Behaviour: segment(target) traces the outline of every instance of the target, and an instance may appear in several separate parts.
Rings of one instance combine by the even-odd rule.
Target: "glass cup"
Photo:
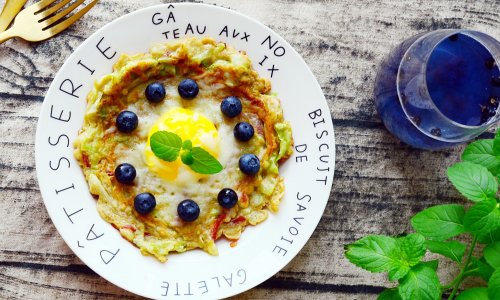
[[[377,109],[387,129],[405,143],[417,148],[433,150],[449,147],[473,139],[495,124],[500,118],[499,108],[500,100],[500,42],[490,36],[480,32],[469,30],[454,30],[448,29],[419,34],[406,40],[394,49],[383,63],[376,79],[375,92]]]

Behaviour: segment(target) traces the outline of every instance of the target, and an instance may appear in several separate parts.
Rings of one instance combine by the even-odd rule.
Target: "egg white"
[[[220,190],[227,187],[235,189],[243,176],[238,167],[239,157],[245,152],[246,144],[237,141],[234,137],[233,130],[237,120],[224,117],[220,109],[220,103],[222,99],[214,98],[209,87],[202,87],[206,90],[200,93],[194,100],[185,100],[179,97],[177,91],[177,85],[165,85],[167,96],[160,104],[149,103],[146,99],[133,102],[127,109],[136,113],[139,119],[139,125],[135,132],[140,138],[140,142],[131,146],[118,145],[115,149],[116,163],[130,163],[135,167],[137,174],[134,184],[142,189],[136,192],[149,192],[155,195],[157,202],[157,211],[161,211],[165,222],[175,226],[181,224],[176,211],[178,203],[185,199],[192,199],[197,202],[202,212],[211,213],[206,211],[214,207],[215,198]],[[224,168],[220,173],[209,175],[196,174],[183,164],[179,168],[177,176],[174,180],[165,180],[151,171],[146,162],[144,151],[147,146],[147,139],[151,128],[162,115],[170,110],[181,107],[203,115],[214,124],[220,137],[219,152],[218,160]],[[214,142],[208,139],[203,143],[208,144]]]

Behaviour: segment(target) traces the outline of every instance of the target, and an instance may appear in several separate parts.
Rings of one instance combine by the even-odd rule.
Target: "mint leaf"
[[[402,300],[401,296],[400,296],[397,288],[393,288],[389,289],[385,289],[377,298],[377,300]]]
[[[484,200],[490,197],[495,197],[498,189],[498,184],[494,176],[483,166],[468,162],[461,162],[463,163],[458,163],[448,168],[448,175],[449,179],[459,192],[464,196],[470,200],[476,202]]]
[[[187,150],[191,150],[192,148],[192,144],[191,140],[185,140],[182,144],[182,149]]]
[[[490,299],[500,299],[500,269],[497,269],[491,276],[488,282],[488,295]]]
[[[395,239],[391,237],[380,235],[369,235],[351,244],[346,246],[345,256],[349,261],[359,267],[371,272],[382,272],[391,270],[395,264],[398,264],[398,253]]]
[[[488,295],[488,289],[483,287],[475,287],[477,288],[472,288],[461,292],[455,300],[489,300]]]
[[[399,280],[407,275],[411,268],[408,265],[404,264],[396,264],[388,273],[388,278],[390,281],[394,281]]]
[[[191,151],[183,151],[181,154],[181,161],[186,165],[192,165],[194,161]]]
[[[497,203],[496,199],[491,199],[491,198],[477,203],[471,207],[464,217],[464,222],[465,230],[474,234],[483,234],[488,232],[498,227],[498,225],[500,222],[500,211],[497,207]]]
[[[437,240],[445,240],[458,235],[464,232],[463,219],[465,212],[463,206],[451,204],[453,205],[442,205],[434,206],[424,210],[417,214],[411,219],[411,222],[413,229],[427,238]]]
[[[416,265],[421,261],[424,256],[426,251],[425,242],[425,238],[420,234],[409,234],[408,236],[397,238],[397,246],[399,247],[401,254],[401,260],[405,263],[409,265],[410,267]]]
[[[436,272],[431,268],[423,264],[419,264],[411,269],[405,277],[401,280],[398,288],[400,296],[404,300],[412,300],[416,299],[423,300],[436,300],[441,299],[441,286]]]
[[[163,131],[156,131],[150,138],[150,143],[151,149],[156,156],[161,159],[170,162],[175,161],[179,155],[180,150],[182,145],[182,141],[180,137],[176,134],[171,132]]]
[[[404,277],[408,272],[412,266],[417,265],[421,261],[425,254],[426,249],[425,246],[425,239],[422,235],[418,234],[410,234],[403,237],[397,238],[396,242],[397,252],[399,256],[397,260],[392,264],[392,267],[389,271],[388,276],[390,281],[398,280]]]
[[[500,156],[500,130],[497,130],[495,136],[495,138],[493,140],[493,153]]]
[[[191,154],[193,159],[193,163],[189,167],[194,171],[201,174],[214,174],[220,172],[223,168],[219,161],[213,157],[210,153],[200,147],[192,147]]]
[[[487,232],[478,234],[478,241],[481,243],[486,244],[490,244],[495,242],[500,241],[500,224],[498,224],[495,228]]]
[[[437,271],[438,266],[439,264],[439,260],[435,259],[437,260],[434,260],[423,262],[421,264],[426,266],[429,267],[435,271]]]
[[[460,263],[461,262],[466,249],[466,247],[464,244],[457,241],[446,241],[448,242],[428,240],[426,242],[427,249],[431,252],[435,253],[440,254],[451,259],[456,262]]]
[[[471,262],[467,269],[465,274],[468,276],[475,277],[479,277],[485,280],[486,281],[488,281],[494,271],[494,270],[485,260],[483,256],[480,260],[474,257],[472,257]]]
[[[494,139],[482,139],[474,142],[468,145],[465,149],[462,155],[462,160],[481,165],[485,167],[490,171],[494,171],[498,167],[500,166],[500,151],[496,156],[493,151],[494,143]]]
[[[381,272],[385,271],[389,272],[389,278],[391,281],[400,279],[406,275],[412,266],[418,264],[425,254],[425,241],[424,237],[418,234],[412,234],[396,239],[391,237],[379,235],[372,235],[361,239],[352,244],[346,246],[346,256],[352,263],[369,271],[374,272]]]
[[[496,242],[487,246],[484,250],[484,257],[486,261],[487,261],[489,265],[496,269],[500,269],[500,242]]]

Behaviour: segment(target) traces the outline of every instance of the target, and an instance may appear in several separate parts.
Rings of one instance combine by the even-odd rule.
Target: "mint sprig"
[[[191,168],[195,172],[202,174],[215,174],[221,171],[223,168],[219,161],[208,152],[200,147],[192,147],[192,142],[189,140],[182,141],[181,137],[172,132],[164,131],[156,131],[150,138],[150,144],[152,152],[160,159],[170,162],[175,161],[180,156],[183,163]]]
[[[500,177],[500,129],[493,139],[476,141],[467,146],[462,155],[463,161],[450,167],[447,172],[449,180],[459,193],[471,201],[468,205],[450,204],[433,206],[418,213],[411,219],[411,225],[416,233],[398,237],[379,235],[370,235],[346,246],[346,258],[354,264],[371,272],[387,272],[390,281],[399,281],[398,287],[384,290],[377,299],[439,299],[443,296],[450,300],[454,299],[465,300],[500,299],[500,200],[497,195],[499,187],[498,181]],[[423,261],[427,251],[441,255],[457,264],[461,270],[449,284],[441,284],[437,275],[438,261]],[[473,287],[459,292],[463,281],[468,277],[478,277],[484,280],[484,287]],[[470,240],[467,245],[461,241]],[[475,247],[479,244],[484,244],[484,247]]]

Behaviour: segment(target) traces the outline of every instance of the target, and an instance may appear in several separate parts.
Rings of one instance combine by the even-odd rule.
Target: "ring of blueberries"
[[[200,209],[197,203],[193,200],[189,199],[185,199],[178,204],[177,211],[179,218],[186,222],[191,222],[196,220],[200,214]],[[137,116],[134,112],[125,110],[119,113],[116,119],[116,128],[121,132],[126,133],[130,133],[136,129],[139,121]],[[134,201],[134,209],[141,215],[146,215],[152,212],[156,206],[156,198],[150,193],[145,192],[135,196]],[[252,177],[260,171],[260,159],[254,154],[243,154],[239,160],[239,168],[241,172]],[[229,96],[222,100],[220,110],[227,118],[233,118],[241,114],[242,110],[242,105],[240,99],[234,96]],[[114,174],[117,181],[123,184],[131,184],[134,180],[137,174],[134,166],[128,163],[122,163],[116,167]],[[195,80],[187,78],[181,81],[178,86],[178,93],[183,99],[190,100],[194,99],[199,93],[199,87]],[[153,82],[146,87],[145,94],[147,100],[153,103],[159,103],[164,100],[166,96],[166,92],[165,88],[161,82]],[[229,188],[224,188],[218,193],[217,200],[220,206],[226,209],[230,209],[236,205],[238,201],[238,196],[236,192]],[[241,142],[248,142],[254,135],[254,129],[252,125],[247,122],[240,122],[235,125],[233,132],[236,139]]]

